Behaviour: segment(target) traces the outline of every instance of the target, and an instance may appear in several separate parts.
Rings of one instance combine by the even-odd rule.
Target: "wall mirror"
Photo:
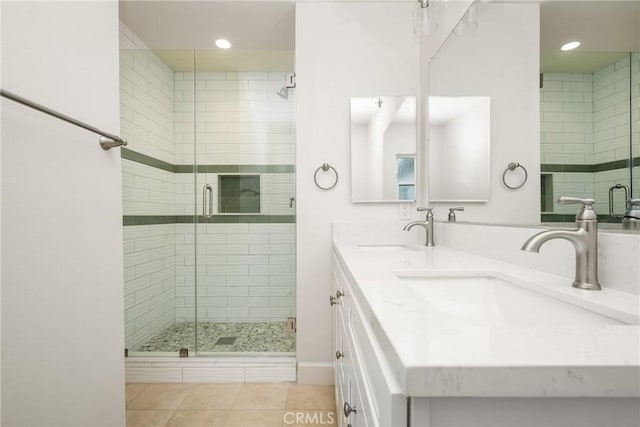
[[[546,222],[572,221],[576,211],[573,206],[559,205],[555,201],[558,195],[569,194],[596,200],[596,210],[601,221],[619,222],[626,210],[628,198],[640,198],[640,39],[640,3],[624,1],[593,2],[581,1],[577,2],[550,2],[541,4],[541,86],[540,90],[541,166],[541,221]],[[572,50],[564,51],[562,46],[569,42],[579,42],[579,46]]]
[[[451,97],[429,96],[429,193],[431,202],[487,202],[490,196],[490,98],[481,96],[463,96]]]
[[[377,96],[373,97],[351,97],[351,195],[353,203],[364,202],[411,202],[416,200],[416,96]]]

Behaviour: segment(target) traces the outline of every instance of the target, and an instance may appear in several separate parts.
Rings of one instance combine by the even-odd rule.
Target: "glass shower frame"
[[[147,56],[147,60],[129,61],[129,51],[123,51],[121,69],[121,92],[123,96],[123,131],[133,143],[123,155],[124,182],[131,184],[131,177],[125,175],[142,159],[152,166],[165,166],[173,175],[173,206],[165,212],[171,215],[146,215],[150,225],[134,209],[137,188],[125,189],[125,242],[135,254],[136,238],[126,240],[128,234],[145,234],[142,228],[166,225],[159,217],[173,217],[175,270],[174,289],[174,320],[168,337],[161,337],[159,347],[131,345],[131,324],[139,320],[126,315],[128,356],[174,356],[248,355],[290,355],[295,353],[295,331],[288,331],[287,325],[295,325],[295,155],[293,96],[286,99],[276,94],[285,83],[286,71],[250,72],[210,71],[196,68],[199,56],[206,56],[206,52],[186,51],[136,51],[134,55]],[[166,62],[183,66],[178,70],[173,68],[172,108],[173,142],[173,165],[156,158],[153,147],[147,150],[137,137],[141,133],[133,121],[127,124],[128,102],[134,106],[132,83],[127,73],[144,72],[143,63],[162,69]],[[245,176],[259,177],[261,186],[250,189],[261,202],[259,211],[245,212],[250,197],[242,198],[239,212],[218,212],[217,208],[223,202],[229,204],[235,200],[233,196],[221,201],[220,176],[232,177],[227,182],[242,181]],[[241,323],[256,323],[250,329],[259,335],[253,342],[269,343],[264,334],[277,322],[276,335],[288,342],[285,348],[274,346],[241,347],[240,351],[226,340],[240,334],[232,327]],[[138,294],[129,291],[132,278],[125,273],[125,292],[134,305]],[[253,142],[238,149],[241,137],[249,137]],[[215,341],[224,338],[218,346],[207,333],[216,328]],[[173,347],[163,351],[157,351],[171,339]],[[238,157],[243,151],[251,156],[248,160]],[[237,150],[232,156],[225,146]],[[223,162],[225,156],[236,161]],[[152,305],[153,295],[146,304]],[[274,141],[275,150],[268,147]]]

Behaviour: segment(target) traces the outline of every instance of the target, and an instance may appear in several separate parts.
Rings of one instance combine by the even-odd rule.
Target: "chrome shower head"
[[[289,89],[286,85],[276,92],[277,95],[283,99],[287,100],[289,95]]]

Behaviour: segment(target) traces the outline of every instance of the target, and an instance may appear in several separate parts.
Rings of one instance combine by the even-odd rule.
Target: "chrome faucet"
[[[405,225],[403,228],[404,231],[409,231],[415,226],[421,226],[425,229],[426,233],[426,239],[425,246],[433,247],[434,245],[433,237],[434,233],[433,222],[434,224],[433,208],[428,208],[418,207],[416,211],[427,211],[426,217],[425,221],[413,221]]]
[[[582,203],[582,207],[576,216],[577,230],[547,230],[530,237],[524,244],[521,249],[527,251],[538,253],[541,246],[549,240],[557,238],[566,239],[572,243],[576,251],[576,266],[575,279],[572,286],[576,288],[588,290],[601,290],[598,278],[598,272],[597,263],[598,259],[597,224],[597,216],[593,208],[594,200],[559,196],[557,200],[558,204],[571,204]]]

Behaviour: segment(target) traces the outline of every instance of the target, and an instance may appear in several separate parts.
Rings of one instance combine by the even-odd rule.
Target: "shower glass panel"
[[[180,349],[195,349],[195,337],[194,286],[195,282],[194,257],[194,185],[192,175],[189,185],[181,180],[184,166],[177,152],[181,142],[194,140],[193,119],[193,86],[176,79],[175,65],[166,58],[182,58],[183,72],[193,70],[193,53],[131,49],[120,51],[120,86],[121,132],[130,143],[122,151],[124,268],[125,322],[125,347],[130,355],[177,355]],[[192,168],[192,158],[186,168]]]
[[[632,142],[631,147],[632,175],[631,183],[632,189],[632,198],[640,198],[640,52],[633,52],[631,56],[631,126]]]
[[[293,66],[293,54],[280,52],[257,55],[241,55],[229,62],[229,54],[223,62],[219,52],[169,51],[141,49],[121,50],[120,63],[121,131],[130,144],[122,149],[124,250],[125,344],[129,356],[178,356],[183,349],[191,356],[219,355],[223,353],[288,354],[295,352],[295,190],[294,89],[286,89],[286,78]]]
[[[197,349],[199,356],[226,353],[293,353],[295,349],[295,333],[288,325],[295,315],[295,206],[293,202],[295,190],[294,90],[285,88],[287,74],[292,69],[293,55],[282,61],[280,53],[263,53],[261,61],[220,62],[218,51],[196,51],[196,134],[194,150],[196,160],[198,207],[196,258],[197,269],[196,286]]]

